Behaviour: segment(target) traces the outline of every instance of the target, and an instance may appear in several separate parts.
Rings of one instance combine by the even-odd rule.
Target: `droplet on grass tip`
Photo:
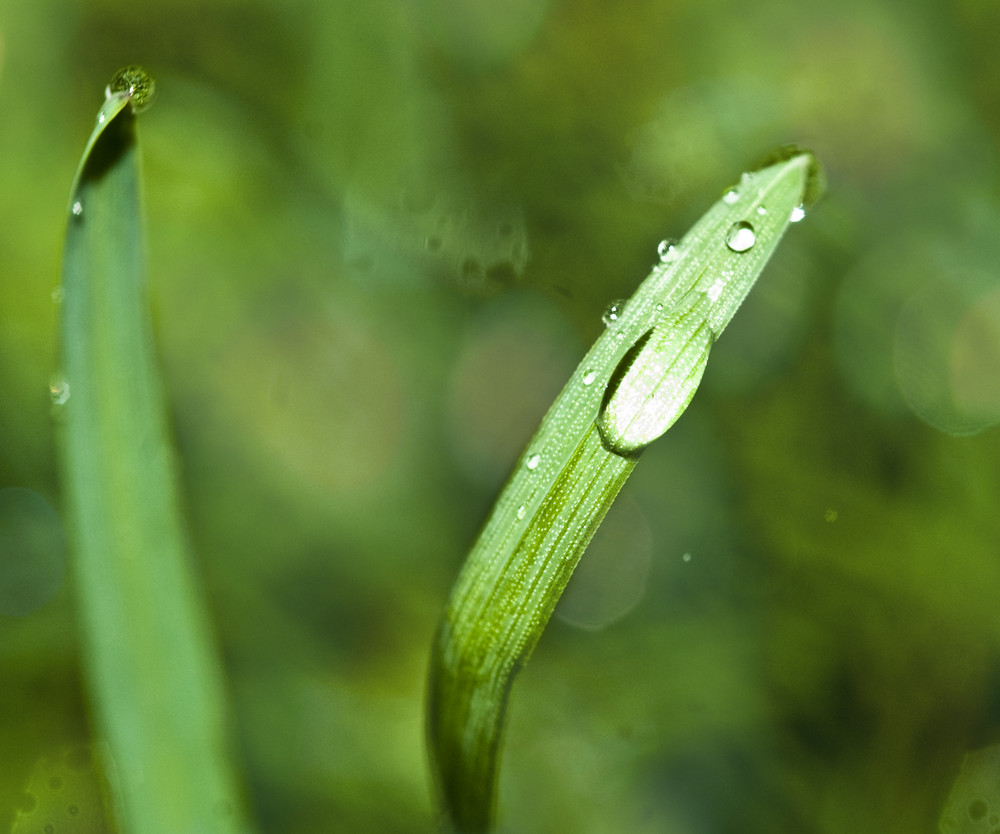
[[[805,216],[805,212],[804,207],[800,204],[792,209],[789,219],[789,222],[794,223],[801,221]]]
[[[750,250],[756,242],[756,234],[752,225],[746,221],[740,221],[733,224],[726,236],[726,244],[730,250],[740,253]]]
[[[108,99],[115,95],[123,95],[128,99],[134,113],[139,112],[150,106],[155,94],[155,81],[147,72],[137,65],[131,65],[121,69],[114,74],[107,86],[105,94]]]

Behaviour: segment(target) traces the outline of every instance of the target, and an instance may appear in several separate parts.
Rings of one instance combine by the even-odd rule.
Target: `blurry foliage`
[[[997,192],[998,94],[995,5],[983,1],[798,5],[638,1],[627,12],[601,2],[514,3],[498,18],[491,3],[450,0],[127,4],[6,1],[0,17],[0,487],[27,488],[58,509],[48,385],[55,366],[55,289],[69,182],[106,79],[117,67],[138,61],[158,78],[158,102],[142,119],[151,278],[191,527],[227,666],[250,796],[264,831],[433,831],[422,744],[422,691],[429,640],[455,572],[512,460],[562,383],[558,375],[600,329],[599,311],[646,276],[660,238],[683,231],[739,172],[781,141],[811,146],[828,168],[828,195],[781,249],[715,354],[702,391],[671,435],[648,451],[625,493],[650,530],[644,595],[600,631],[572,627],[595,619],[576,608],[546,634],[512,707],[499,820],[509,832],[933,831],[967,751],[1000,742],[998,455]],[[71,596],[65,586],[29,615],[0,615],[0,829],[11,823],[32,778],[90,740],[78,678]],[[913,378],[913,359],[931,351],[930,372]]]

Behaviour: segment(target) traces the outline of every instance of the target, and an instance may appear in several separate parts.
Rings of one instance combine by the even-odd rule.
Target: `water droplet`
[[[765,206],[761,205],[757,207],[756,212],[759,216],[767,216],[767,210]]]
[[[756,241],[756,235],[753,227],[748,221],[740,221],[733,224],[726,236],[726,244],[731,251],[738,252],[744,252],[750,250],[754,245]]]
[[[731,188],[726,191],[722,198],[723,202],[729,205],[731,205],[737,202],[739,198],[739,191],[735,188]]]
[[[722,277],[718,277],[709,289],[707,293],[709,300],[713,303],[715,303],[721,295],[726,285],[726,278]]]
[[[518,520],[522,520],[526,514],[526,508],[523,504],[518,507],[516,512],[516,516]]]
[[[529,470],[535,470],[539,465],[541,460],[541,456],[536,453],[529,456],[526,461],[526,465]]]
[[[682,560],[685,562],[690,562],[692,557],[690,553],[684,553],[682,556]]]
[[[625,300],[616,300],[608,305],[605,309],[602,315],[602,320],[605,326],[609,326],[620,318],[624,310]]]
[[[596,378],[596,371],[592,370],[588,370],[584,375],[582,379],[583,384],[587,386],[592,384]]]
[[[985,800],[981,798],[975,798],[969,805],[967,811],[970,820],[975,821],[982,820],[988,813],[989,807]]]
[[[667,238],[660,241],[657,248],[658,255],[661,262],[670,262],[676,259],[678,255],[677,241]]]
[[[62,285],[60,284],[53,289],[51,293],[51,298],[54,303],[58,304],[63,302],[65,297],[65,291]]]
[[[664,306],[662,302],[658,302],[655,306],[655,308],[657,312],[661,312],[662,311]]]
[[[70,396],[70,390],[69,383],[61,379],[54,379],[49,386],[49,391],[51,399],[54,405],[60,406],[65,404],[68,400]]]
[[[140,67],[135,65],[130,65],[116,72],[108,84],[105,92],[107,99],[115,95],[123,95],[127,97],[134,112],[138,112],[148,107],[152,102],[155,92],[155,80]]]
[[[75,201],[72,206],[71,210],[73,215],[77,217],[81,216],[83,212],[83,207],[81,201]]]
[[[106,120],[106,115],[103,111],[98,114],[98,124],[103,124]]]
[[[789,222],[795,223],[801,221],[805,216],[805,211],[803,206],[801,204],[793,208],[789,218]]]

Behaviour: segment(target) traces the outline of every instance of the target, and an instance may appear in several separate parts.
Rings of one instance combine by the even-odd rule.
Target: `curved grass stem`
[[[751,289],[789,223],[801,217],[803,202],[816,194],[820,177],[814,157],[792,148],[781,153],[775,163],[745,175],[695,225],[678,245],[660,244],[661,260],[589,351],[545,417],[500,496],[455,585],[433,645],[427,702],[429,754],[442,814],[448,827],[463,834],[488,831],[492,826],[504,717],[513,680],[533,650],[587,544],[646,446],[664,433],[686,409],[701,379],[711,347]]]

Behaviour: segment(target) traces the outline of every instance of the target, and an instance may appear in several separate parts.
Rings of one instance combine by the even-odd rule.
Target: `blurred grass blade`
[[[713,343],[741,305],[790,222],[801,219],[804,203],[815,199],[822,185],[818,166],[812,154],[787,147],[768,166],[746,174],[696,224],[679,244],[663,241],[658,264],[590,350],[545,417],[498,500],[455,585],[432,649],[428,696],[428,741],[433,773],[446,825],[465,834],[488,831],[492,825],[504,713],[514,676],[530,655],[579,559],[643,449],[671,426],[689,404],[699,383]]]
[[[135,106],[148,103],[153,83],[139,68],[128,68],[114,77],[81,161],[71,193],[63,266],[62,378],[53,385],[60,411],[63,477],[74,548],[75,579],[82,630],[85,674],[98,733],[111,756],[109,769],[121,831],[136,834],[244,831],[243,812],[228,758],[225,713],[220,671],[210,646],[206,616],[199,599],[180,517],[162,386],[154,354],[146,296]]]

